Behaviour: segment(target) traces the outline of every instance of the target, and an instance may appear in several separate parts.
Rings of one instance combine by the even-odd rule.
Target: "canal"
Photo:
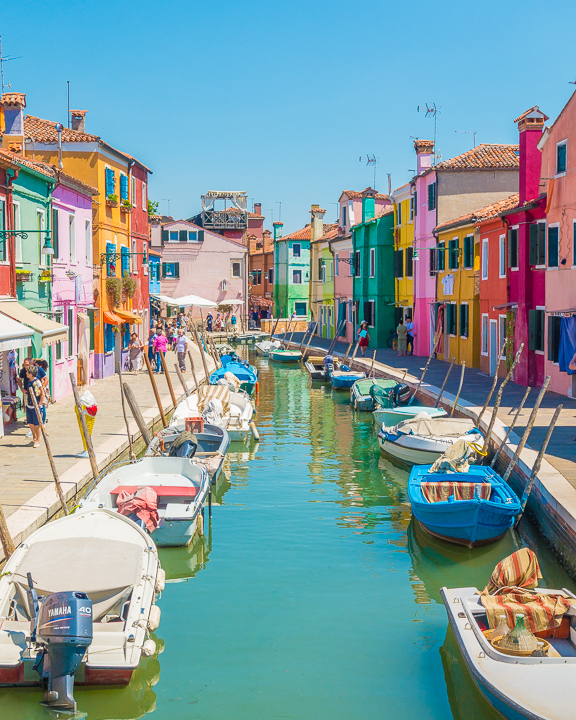
[[[156,720],[248,720],[282,718],[305,720],[447,720],[496,720],[500,718],[483,699],[467,675],[449,632],[439,593],[440,586],[485,585],[496,563],[524,543],[536,550],[548,586],[576,588],[526,520],[518,540],[509,534],[497,544],[471,551],[446,545],[423,534],[412,520],[406,489],[408,473],[381,458],[369,415],[353,413],[347,393],[335,393],[326,385],[309,383],[307,373],[250,356],[261,369],[257,423],[262,441],[256,446],[232,446],[225,465],[227,478],[219,484],[210,532],[187,549],[162,551],[161,558],[169,579],[160,602],[162,617],[156,639],[161,652],[143,663],[126,689],[75,689],[78,706],[92,720],[139,718],[148,714]],[[0,718],[14,720],[56,717],[38,705],[42,694],[38,690],[1,689]]]

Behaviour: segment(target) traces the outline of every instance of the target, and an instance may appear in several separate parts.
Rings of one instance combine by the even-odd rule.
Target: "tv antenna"
[[[434,156],[435,160],[441,157],[436,151],[437,127],[437,115],[440,111],[441,108],[437,106],[434,102],[429,102],[422,106],[417,106],[417,112],[424,112],[426,118],[433,117],[434,121]]]
[[[457,130],[454,132],[458,133],[471,134],[473,135],[473,146],[475,149],[476,145],[476,137],[477,131],[461,131]]]
[[[360,162],[365,162],[367,166],[372,166],[374,169],[374,180],[373,189],[376,190],[376,174],[377,166],[379,159],[373,154],[368,154],[365,156],[360,156],[359,159]]]
[[[0,35],[0,82],[2,95],[4,93],[6,86],[8,89],[12,88],[10,84],[6,85],[4,82],[4,63],[13,60],[19,59],[24,56],[11,57],[13,56],[4,56],[2,52],[2,38]]]

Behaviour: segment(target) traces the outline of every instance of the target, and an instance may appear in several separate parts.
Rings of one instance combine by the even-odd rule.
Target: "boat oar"
[[[441,387],[440,392],[434,405],[435,408],[437,408],[443,395],[444,390],[448,380],[450,374],[456,359],[457,358],[453,357],[449,367],[443,383]]]
[[[498,458],[508,439],[521,413],[525,403],[527,399],[532,388],[528,387],[515,415],[500,446],[498,448],[490,464],[490,467],[494,468]]]
[[[119,360],[118,365],[118,372],[120,385],[121,395],[121,400],[123,415],[125,423],[129,446],[129,455],[131,460],[135,460],[136,458],[133,448],[132,437],[129,427],[129,422],[127,417],[123,387],[122,372],[121,363]]]
[[[535,422],[539,407],[552,377],[546,376],[545,380],[534,406],[526,428],[512,460],[507,469],[503,479],[507,481],[513,470],[527,441],[529,435]]]
[[[461,368],[462,366],[460,381],[456,397],[454,401],[450,415],[452,417],[459,400],[461,391],[462,389],[465,371],[465,366],[466,364],[464,360],[461,364]]]
[[[478,417],[477,423],[479,428],[482,417],[488,406],[490,400],[493,394],[497,384],[498,380],[498,370],[506,345],[506,341],[504,341],[501,348],[496,367],[496,371],[494,377],[492,386],[490,391],[486,399],[483,407]]]
[[[505,386],[510,379],[518,362],[523,349],[523,345],[522,343],[507,374],[499,388],[496,398],[487,432],[485,436],[483,447],[483,455],[487,457],[487,453],[490,439],[500,405],[503,391]],[[478,422],[477,426],[481,429]]]
[[[522,495],[520,512],[516,519],[514,526],[516,529],[523,515],[536,478],[540,468],[545,451],[553,433],[554,427],[563,408],[561,403],[556,409],[544,440],[539,451],[531,473],[530,477]]]

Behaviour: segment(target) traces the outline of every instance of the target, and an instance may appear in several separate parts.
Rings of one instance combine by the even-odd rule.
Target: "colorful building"
[[[414,290],[413,284],[414,252],[414,222],[412,186],[408,183],[395,190],[392,194],[392,198],[394,205],[395,244],[394,249],[394,267],[396,280],[395,285],[396,321],[413,316]]]
[[[316,204],[311,207],[311,219],[310,264],[309,303],[311,318],[316,323],[315,332],[318,336],[329,338],[333,337],[334,327],[334,261],[330,247],[329,241],[335,236],[336,224],[324,224],[324,218],[326,211]]]
[[[253,234],[249,234],[247,239],[249,262],[249,312],[261,312],[262,318],[267,318],[272,309],[273,303],[274,271],[274,243],[272,239],[272,233],[268,230],[264,230],[260,238]],[[274,230],[276,234],[281,233],[282,223],[274,223]]]
[[[309,294],[310,278],[310,244],[312,232],[310,223],[303,228],[285,236],[281,234],[282,226],[275,223],[273,287],[274,309],[274,316],[281,318],[290,318],[294,312],[299,318],[310,318]]]
[[[338,333],[338,337],[349,343],[353,341],[355,329],[353,319],[354,280],[353,275],[353,239],[351,231],[341,227],[332,231],[334,237],[328,241],[333,254],[334,272],[335,329]]]

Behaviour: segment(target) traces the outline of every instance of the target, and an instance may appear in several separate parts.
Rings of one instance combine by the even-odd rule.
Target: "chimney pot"
[[[254,203],[254,214],[259,215],[263,214],[261,212],[262,207],[261,203]]]
[[[4,117],[4,135],[2,141],[2,146],[9,149],[18,148],[15,152],[20,152],[24,153],[24,115],[23,110],[26,105],[26,97],[24,93],[2,93],[1,100]]]
[[[85,131],[85,116],[88,111],[82,110],[70,110],[71,121],[71,125],[73,130],[84,133]]]

